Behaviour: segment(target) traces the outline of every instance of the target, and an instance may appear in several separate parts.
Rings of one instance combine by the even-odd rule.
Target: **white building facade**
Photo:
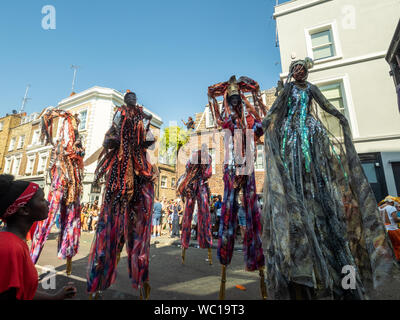
[[[310,57],[315,63],[308,80],[319,87],[326,97],[342,112],[347,116],[350,124],[356,149],[363,164],[364,170],[379,202],[388,194],[400,196],[400,179],[398,171],[393,168],[400,163],[400,115],[398,110],[396,93],[393,89],[393,84],[385,58],[399,18],[400,8],[400,0],[292,0],[275,7],[274,17],[277,25],[282,65],[281,79],[286,81],[290,64],[294,60]]]

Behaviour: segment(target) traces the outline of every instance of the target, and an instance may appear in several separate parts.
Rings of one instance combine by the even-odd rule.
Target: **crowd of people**
[[[84,232],[89,232],[93,233],[96,229],[97,224],[99,217],[99,212],[100,208],[98,204],[98,200],[96,200],[92,203],[86,203],[82,205],[81,212],[81,230]]]
[[[172,238],[179,238],[181,234],[184,211],[184,204],[181,198],[167,200],[164,196],[161,201],[156,196],[153,210],[152,225],[152,238],[156,238],[163,235],[167,235]],[[221,195],[211,195],[210,208],[213,238],[218,240],[218,233],[220,225],[221,213],[223,204]],[[246,230],[246,219],[245,210],[243,206],[243,200],[239,201],[238,222],[238,226],[236,232],[237,237],[240,237],[240,243],[243,243]],[[192,239],[197,240],[197,216],[198,208],[196,203],[195,205],[192,222]]]

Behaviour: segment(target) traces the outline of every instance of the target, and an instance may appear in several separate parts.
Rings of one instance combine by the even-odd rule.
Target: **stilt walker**
[[[264,278],[264,270],[265,262],[260,235],[261,233],[260,212],[256,190],[254,167],[254,153],[257,149],[253,146],[263,134],[261,120],[268,110],[262,102],[258,83],[246,77],[242,77],[237,81],[234,75],[228,82],[220,83],[210,87],[208,91],[211,110],[219,127],[225,129],[225,148],[224,181],[225,186],[224,197],[221,214],[221,222],[219,232],[218,257],[222,266],[222,275],[220,293],[220,300],[225,299],[226,270],[232,259],[237,226],[238,202],[239,192],[243,191],[244,205],[246,216],[246,232],[243,244],[247,271],[260,271],[260,287],[262,298],[266,300],[266,292]],[[219,96],[224,96],[222,112],[220,114],[218,102],[215,98]],[[250,104],[244,94],[249,91],[253,96],[254,106]],[[239,132],[239,138],[235,135]]]
[[[212,231],[210,210],[209,206],[210,192],[207,181],[212,175],[212,159],[207,150],[207,145],[204,144],[201,150],[194,151],[186,166],[186,171],[184,175],[179,178],[178,185],[178,192],[186,202],[186,206],[182,224],[182,233],[181,237],[182,249],[182,263],[185,263],[185,253],[189,246],[191,233],[191,226],[196,201],[198,209],[197,217],[198,221],[197,225],[198,231],[197,233],[199,246],[203,249],[208,249],[208,262],[212,265]]]
[[[147,159],[147,150],[155,141],[150,132],[150,123],[153,116],[145,114],[142,107],[137,104],[136,95],[132,92],[128,91],[124,98],[126,105],[119,107],[114,117],[112,126],[106,134],[95,175],[95,183],[99,183],[100,179],[105,179],[105,188],[101,210],[94,240],[90,252],[87,279],[87,290],[89,294],[96,294],[109,288],[114,282],[116,278],[116,269],[122,249],[126,245],[128,260],[128,272],[134,289],[140,289],[141,299],[149,299],[150,292],[149,273],[150,230],[154,196],[154,181],[155,177],[153,167]]]
[[[377,287],[390,273],[394,259],[374,195],[366,177],[352,140],[352,136],[348,119],[330,103],[316,86],[306,81],[313,64],[311,58],[292,62],[289,72],[288,81],[263,122],[265,134],[265,153],[267,166],[264,191],[263,224],[263,243],[268,263],[267,282],[269,296],[273,299],[316,299],[324,297],[334,299],[365,299],[368,295],[368,288]],[[353,270],[354,287],[346,289],[342,284],[346,268]]]
[[[46,145],[51,144],[53,147],[50,160],[49,173],[51,181],[50,191],[48,196],[49,206],[49,215],[46,220],[38,223],[32,242],[30,255],[34,263],[37,263],[44,245],[53,226],[58,213],[60,213],[60,223],[61,229],[58,241],[58,258],[67,260],[66,274],[71,275],[72,271],[72,259],[78,252],[81,229],[81,214],[80,197],[82,189],[83,160],[85,153],[78,131],[79,121],[78,116],[62,110],[48,110],[42,119],[41,128],[41,140],[45,140]],[[59,136],[58,141],[54,145],[53,138],[53,128],[54,120],[58,118]]]

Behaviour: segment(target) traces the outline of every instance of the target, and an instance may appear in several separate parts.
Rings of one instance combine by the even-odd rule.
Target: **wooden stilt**
[[[182,264],[186,263],[185,262],[186,248],[183,248],[182,246]]]
[[[141,288],[140,289],[140,300],[149,300],[150,297],[151,287],[148,282],[145,282]]]
[[[99,300],[100,296],[101,296],[101,292],[99,291],[97,291],[94,293],[89,294],[89,300]]]
[[[209,264],[212,265],[213,264],[212,259],[212,249],[210,248],[208,248],[208,256]]]
[[[70,276],[72,273],[72,258],[68,258],[67,261],[66,268],[66,272],[67,276]]]
[[[220,289],[219,300],[225,300],[225,296],[226,282],[226,267],[224,264],[222,267],[222,271],[221,282]]]
[[[260,280],[260,287],[262,298],[263,300],[267,300],[267,293],[265,281],[264,268],[260,268],[259,270]]]

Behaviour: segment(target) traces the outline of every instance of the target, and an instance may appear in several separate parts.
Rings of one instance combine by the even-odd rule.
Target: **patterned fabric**
[[[289,82],[281,93],[263,122],[265,134],[266,177],[264,186],[263,231],[263,244],[267,254],[267,286],[271,299],[290,299],[290,288],[295,284],[311,290],[315,298],[323,296],[338,298],[365,299],[365,291],[372,283],[376,286],[388,275],[393,264],[393,254],[379,214],[373,193],[364,173],[352,141],[350,128],[347,120],[322,94],[317,87],[309,83],[305,87],[301,87]],[[331,126],[336,119],[343,135],[336,140],[318,118],[319,112],[314,108],[313,101],[319,105],[329,116]],[[342,268],[347,265],[355,267],[356,273],[356,290],[344,290],[341,284],[343,279]]]
[[[202,162],[202,150],[197,150],[192,154],[192,158],[187,162],[185,174],[178,180],[178,191],[184,199],[186,197],[186,206],[182,224],[182,230],[181,241],[183,248],[187,249],[189,247],[191,232],[192,219],[196,201],[197,201],[198,209],[197,217],[198,221],[197,225],[198,229],[197,235],[200,248],[212,248],[212,236],[211,217],[209,205],[210,192],[207,181],[212,175],[212,159],[208,152],[204,152],[203,158],[207,160],[206,164]]]
[[[34,263],[38,262],[39,257],[53,225],[57,214],[61,212],[60,219],[61,231],[58,242],[58,257],[62,259],[72,259],[78,252],[81,229],[80,214],[81,209],[80,204],[80,198],[82,191],[83,159],[85,155],[85,151],[82,145],[78,131],[79,120],[77,116],[62,110],[50,110],[43,116],[41,126],[42,132],[41,139],[46,139],[46,144],[52,144],[53,146],[51,157],[49,174],[52,182],[48,198],[50,205],[48,218],[44,221],[39,222],[32,241],[31,252],[31,257]],[[58,118],[58,125],[60,128],[60,136],[56,146],[53,142],[53,121]]]
[[[242,123],[233,117],[225,118],[223,129],[228,129],[232,135],[236,130],[242,130],[242,144],[234,143],[228,134],[225,135],[225,150],[226,160],[224,168],[224,198],[221,213],[221,220],[219,233],[218,252],[217,252],[221,265],[229,265],[232,259],[237,228],[238,200],[239,192],[243,192],[244,207],[246,212],[246,233],[243,246],[245,255],[246,269],[249,271],[254,271],[264,267],[265,262],[260,235],[261,235],[260,209],[258,203],[258,197],[256,191],[254,168],[254,158],[246,159],[243,164],[239,164],[238,155],[243,157],[248,147],[247,144],[251,144],[250,148],[252,156],[255,150],[254,145],[254,140],[257,141],[260,133],[260,123],[255,120],[252,127],[244,127]],[[251,129],[255,139],[249,141],[248,137],[249,133],[248,129]]]
[[[133,288],[141,287],[149,278],[148,270],[149,266],[150,230],[154,195],[153,168],[147,159],[147,148],[153,144],[155,140],[149,141],[146,138],[149,132],[150,120],[145,128],[144,121],[147,117],[140,106],[132,108],[124,106],[118,108],[114,118],[113,125],[107,133],[103,144],[104,150],[100,157],[96,172],[95,185],[104,177],[106,185],[96,233],[89,256],[89,264],[87,278],[87,292],[92,293],[99,291],[103,291],[112,285],[116,278],[117,256],[122,250],[125,243],[128,255],[128,266]]]

